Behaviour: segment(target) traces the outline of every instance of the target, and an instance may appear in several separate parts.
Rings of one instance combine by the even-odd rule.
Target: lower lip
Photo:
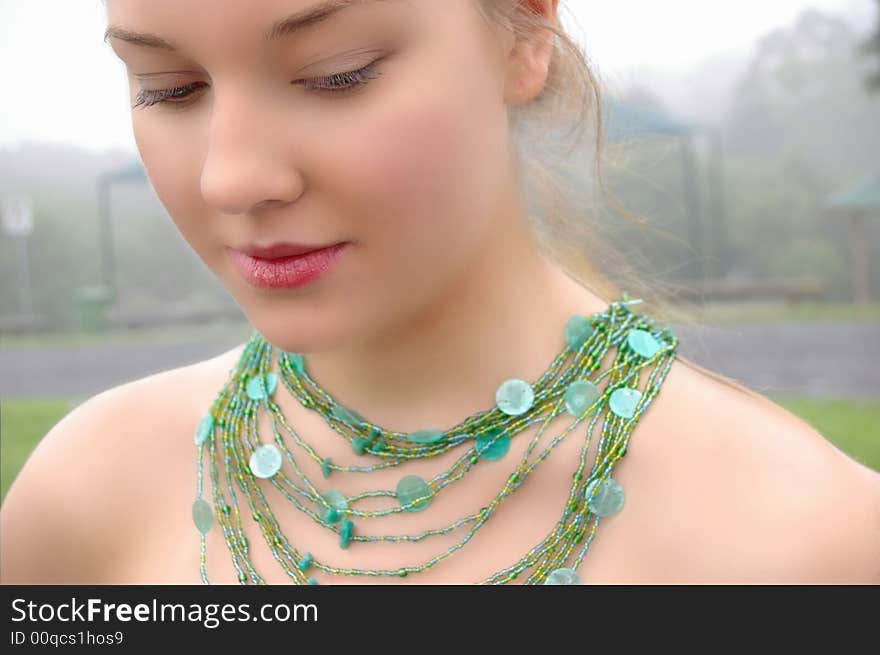
[[[255,286],[263,288],[290,288],[304,286],[318,279],[332,268],[347,246],[347,242],[295,256],[271,259],[253,257],[230,248],[232,259],[239,271],[246,280]]]

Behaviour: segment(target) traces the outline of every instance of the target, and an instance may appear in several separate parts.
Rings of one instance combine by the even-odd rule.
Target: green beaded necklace
[[[661,328],[649,317],[628,308],[642,299],[628,300],[624,291],[621,301],[611,303],[604,312],[570,317],[564,328],[565,346],[537,382],[509,379],[497,387],[495,407],[471,416],[450,430],[424,430],[408,433],[388,431],[339,404],[308,375],[303,355],[276,349],[254,330],[229,378],[196,429],[197,463],[197,491],[191,514],[200,536],[200,567],[202,583],[209,584],[206,568],[206,535],[217,517],[241,584],[266,584],[249,559],[249,543],[241,528],[242,513],[235,487],[241,492],[275,559],[295,584],[319,584],[310,571],[349,576],[407,576],[427,570],[462,548],[503,502],[566,435],[589,418],[578,466],[560,519],[547,537],[513,564],[476,584],[505,584],[525,574],[524,584],[582,584],[576,571],[587,552],[601,518],[620,512],[624,501],[623,488],[611,477],[617,462],[625,455],[630,434],[660,388],[674,359],[678,341],[668,327]],[[420,565],[393,569],[337,568],[293,546],[281,530],[256,479],[266,479],[314,522],[339,534],[340,549],[365,541],[417,541],[466,527],[466,533],[457,544]],[[452,524],[413,535],[357,535],[356,523],[378,516],[426,510],[435,496],[482,462],[503,460],[512,438],[535,423],[543,423],[519,463],[493,501]],[[464,452],[448,470],[427,481],[415,475],[402,475],[395,490],[373,490],[347,496],[333,489],[319,489],[303,474],[281,430],[320,466],[325,480],[333,473],[364,473],[402,465],[411,460],[433,457],[460,447]],[[318,412],[333,430],[349,441],[354,455],[373,463],[362,466],[341,466],[321,457],[287,422],[273,399],[279,377],[286,388],[306,407]],[[563,412],[574,417],[571,424],[530,462],[530,457],[546,426]],[[587,452],[595,423],[604,415],[596,459],[589,474],[585,474]],[[269,412],[274,436],[272,443],[262,443],[256,429],[259,409]],[[392,507],[372,512],[353,508],[364,497],[392,497]],[[206,451],[209,456],[213,504],[203,498],[203,470]],[[612,367],[597,376],[596,370],[610,348],[617,348]],[[638,389],[642,368],[651,370],[642,390]],[[285,461],[302,486],[281,469]],[[271,371],[272,357],[277,354],[279,375]],[[597,384],[607,376],[604,391]]]

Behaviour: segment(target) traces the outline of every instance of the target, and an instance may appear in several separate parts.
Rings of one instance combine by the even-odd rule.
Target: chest
[[[514,436],[507,453],[498,460],[482,460],[434,495],[425,510],[352,518],[354,539],[343,549],[339,534],[320,524],[294,504],[290,497],[299,499],[302,505],[321,511],[291,486],[261,479],[256,482],[271,511],[271,518],[262,511],[259,524],[244,495],[236,488],[239,520],[234,539],[246,538],[249,562],[267,584],[288,584],[294,582],[268,546],[265,527],[271,524],[298,553],[310,552],[315,562],[351,573],[364,570],[395,571],[403,567],[421,569],[404,577],[393,575],[334,575],[312,565],[306,572],[322,584],[473,584],[515,565],[556,531],[570,497],[572,478],[583,456],[588,472],[595,456],[599,432],[598,425],[585,451],[585,428],[576,429],[555,444],[514,492],[497,501],[508,479],[528,453],[528,462],[535,462],[572,420],[560,416],[540,432],[537,425]],[[149,584],[200,584],[200,543],[190,512],[196,489],[196,450],[191,448],[174,455],[191,465],[172,469],[177,472],[164,483],[160,501],[143,508],[140,532],[118,574],[120,583]],[[349,498],[368,490],[394,493],[402,476],[417,475],[426,481],[452,469],[465,451],[460,447],[437,457],[370,472],[334,471],[325,479],[319,461],[328,458],[339,466],[362,466],[380,462],[379,458],[355,455],[347,441],[307,412],[295,416],[298,433],[314,449],[315,459],[288,437],[286,442],[298,468],[320,492],[337,491]],[[619,578],[636,552],[627,546],[637,544],[639,528],[624,511],[601,520],[578,572],[585,582]],[[216,519],[206,536],[206,572],[211,584],[238,584],[238,574],[224,534]],[[358,500],[357,509],[377,511],[398,505],[394,497],[380,496]],[[272,433],[268,417],[262,416],[258,422],[260,439],[265,444]],[[305,483],[295,475],[289,461],[281,468],[293,484],[306,489]],[[203,495],[210,502],[211,480],[206,468]],[[493,505],[492,515],[480,522],[480,509]],[[512,582],[521,585],[529,575],[528,570]],[[231,493],[221,475],[221,489],[228,498]],[[622,477],[627,461],[618,464]]]

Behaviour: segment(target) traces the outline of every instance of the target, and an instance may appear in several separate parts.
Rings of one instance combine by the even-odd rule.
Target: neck
[[[506,234],[504,239],[495,238],[478,250],[479,255],[420,310],[391,329],[347,348],[304,354],[309,375],[339,403],[392,430],[404,432],[431,428],[444,430],[474,413],[493,407],[496,389],[505,379],[518,378],[532,382],[540,376],[564,346],[564,326],[570,315],[605,311],[608,303],[569,277],[567,273],[541,255],[523,215],[514,231],[508,219],[493,234]]]

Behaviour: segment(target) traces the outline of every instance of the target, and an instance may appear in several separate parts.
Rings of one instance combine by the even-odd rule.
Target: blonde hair
[[[602,159],[605,151],[601,84],[590,58],[561,25],[558,16],[551,23],[534,7],[542,0],[475,0],[476,8],[493,28],[512,30],[518,40],[540,38],[543,29],[553,35],[553,51],[545,87],[535,101],[511,109],[510,118],[519,147],[517,151],[523,169],[527,195],[538,205],[536,211],[530,213],[530,219],[542,249],[577,281],[607,302],[619,298],[623,289],[632,298],[644,299],[639,309],[664,322],[675,321],[693,326],[699,324],[690,313],[673,304],[675,288],[658,280],[646,281],[599,233],[599,225],[586,219],[589,213],[576,206],[571,181],[582,179],[582,158],[571,156],[584,141],[587,126],[593,125],[593,178],[602,198],[625,219],[666,239],[676,237],[655,228],[626,208],[605,185],[602,173]],[[677,353],[676,359],[689,367],[750,396],[763,397],[734,379],[704,368]],[[619,281],[615,283],[605,271],[611,270]],[[565,9],[564,0],[560,0],[560,12]],[[560,144],[569,144],[559,152]]]

